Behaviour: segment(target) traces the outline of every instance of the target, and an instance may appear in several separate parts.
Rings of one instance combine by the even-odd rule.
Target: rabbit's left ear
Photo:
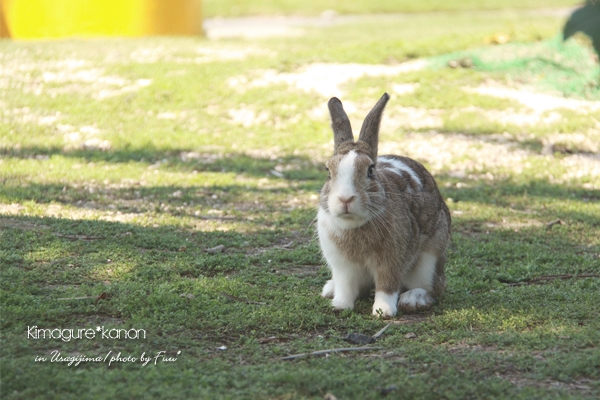
[[[338,149],[340,145],[346,142],[354,142],[354,139],[350,122],[341,102],[338,98],[333,97],[329,100],[328,105],[331,117],[332,127],[334,135],[334,155],[338,153]]]
[[[371,148],[371,156],[374,162],[377,159],[378,143],[380,123],[383,111],[390,97],[386,92],[384,94],[369,113],[363,123],[358,140],[366,143]]]

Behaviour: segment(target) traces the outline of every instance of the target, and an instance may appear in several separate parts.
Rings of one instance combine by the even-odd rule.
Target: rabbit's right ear
[[[369,113],[363,123],[359,136],[359,142],[363,142],[367,143],[371,151],[371,158],[376,161],[377,157],[380,125],[383,111],[390,97],[386,92],[380,99]]]
[[[341,144],[347,142],[347,141],[354,142],[354,139],[350,122],[348,117],[343,108],[341,101],[338,98],[334,97],[329,100],[328,105],[331,117],[332,124],[332,128],[334,135],[334,155],[338,153],[338,150]]]

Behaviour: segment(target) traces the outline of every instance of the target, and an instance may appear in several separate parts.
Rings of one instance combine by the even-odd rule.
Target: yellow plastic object
[[[0,35],[5,34],[9,37],[17,39],[114,36],[182,35],[202,35],[201,0],[0,0],[2,8],[0,15]]]

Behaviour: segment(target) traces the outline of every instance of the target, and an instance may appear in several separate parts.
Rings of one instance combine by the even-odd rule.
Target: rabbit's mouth
[[[337,217],[343,219],[343,220],[354,221],[361,219],[363,218],[359,215],[355,213],[351,212],[347,210],[344,210],[344,211],[338,214]]]

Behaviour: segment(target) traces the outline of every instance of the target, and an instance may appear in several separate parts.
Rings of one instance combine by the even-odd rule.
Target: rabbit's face
[[[371,158],[363,153],[353,150],[343,154],[338,154],[325,163],[330,175],[322,190],[320,203],[321,207],[329,213],[339,227],[349,229],[358,227],[364,224],[375,216],[383,213],[383,203],[384,197],[383,188],[378,178],[375,164]]]

